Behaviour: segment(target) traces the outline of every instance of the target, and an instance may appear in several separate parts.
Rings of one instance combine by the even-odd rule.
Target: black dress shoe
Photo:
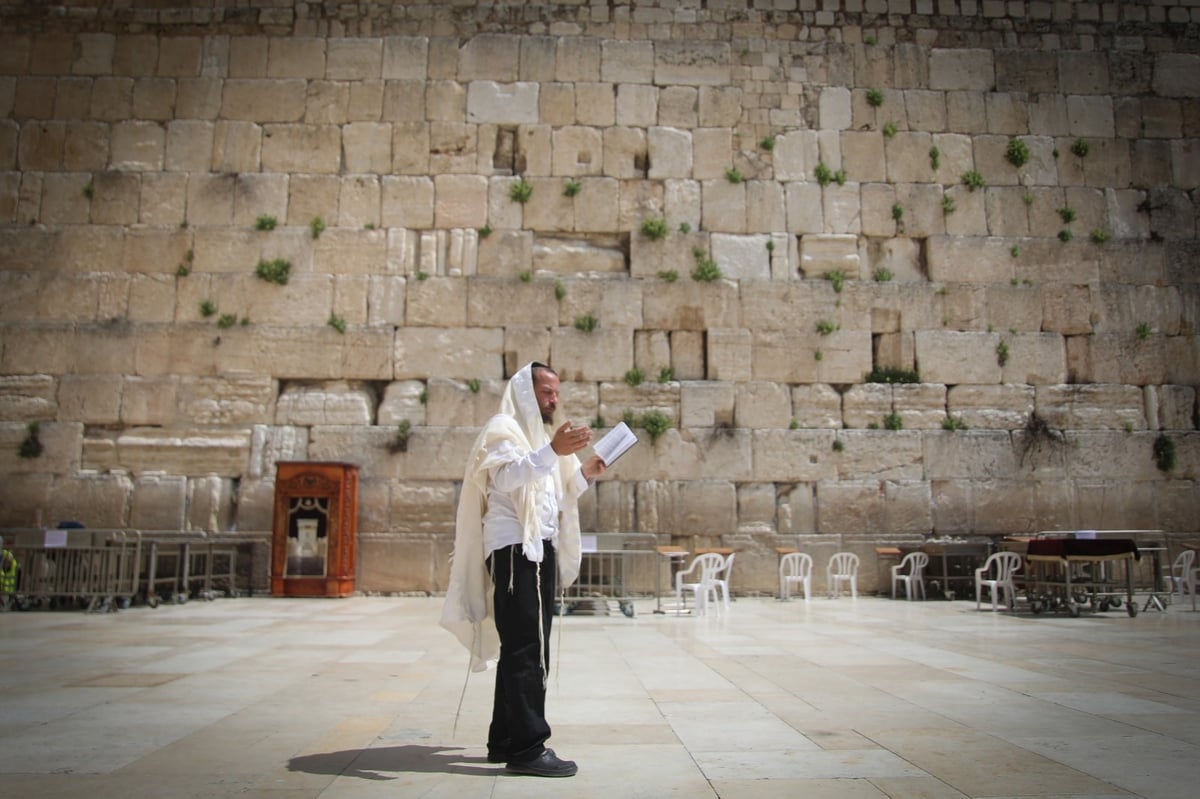
[[[506,765],[506,770],[510,773],[546,777],[567,777],[574,776],[578,770],[575,762],[559,759],[551,749],[546,749],[537,757],[531,760],[521,761],[509,761]]]

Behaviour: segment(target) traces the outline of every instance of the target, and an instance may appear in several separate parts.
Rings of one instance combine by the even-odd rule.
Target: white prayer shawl
[[[451,559],[450,579],[439,624],[456,636],[471,654],[471,671],[482,671],[499,658],[500,641],[492,619],[493,601],[491,581],[486,567],[482,523],[486,507],[488,470],[506,461],[495,453],[495,445],[505,440],[523,454],[535,451],[551,442],[535,396],[530,363],[521,369],[508,383],[503,394],[499,413],[489,420],[473,444],[466,467],[456,517],[456,537]],[[552,480],[561,514],[557,544],[560,589],[571,585],[580,574],[581,546],[575,475],[581,466],[577,456],[559,456]],[[523,531],[522,551],[531,562],[542,562],[543,544],[537,512],[545,482],[540,480],[516,490],[513,499]]]

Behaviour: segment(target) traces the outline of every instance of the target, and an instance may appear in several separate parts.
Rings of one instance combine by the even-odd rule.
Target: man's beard
[[[541,417],[544,424],[549,425],[553,423],[553,411],[548,412],[546,411],[541,411]]]

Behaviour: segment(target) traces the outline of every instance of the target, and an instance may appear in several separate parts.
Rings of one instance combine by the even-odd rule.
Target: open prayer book
[[[635,444],[639,441],[625,422],[620,422],[609,432],[593,445],[594,453],[599,456],[607,467],[611,467],[616,460]]]

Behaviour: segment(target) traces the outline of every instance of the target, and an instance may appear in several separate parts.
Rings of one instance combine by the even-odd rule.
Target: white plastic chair
[[[724,558],[722,567],[714,576],[713,581],[719,590],[724,610],[728,611],[730,606],[730,600],[729,585],[732,567],[736,553],[731,553]]]
[[[859,565],[859,558],[856,554],[848,552],[837,552],[830,557],[827,567],[827,584],[830,597],[840,597],[842,583],[848,583],[852,598],[857,598],[857,573]]]
[[[811,580],[813,564],[811,556],[806,553],[792,552],[783,555],[779,564],[780,597],[784,600],[789,600],[791,596],[791,586],[798,583],[803,589],[804,600],[809,600],[811,596]]]
[[[927,554],[922,552],[910,552],[903,558],[899,564],[891,567],[891,593],[892,599],[896,598],[898,583],[904,583],[906,599],[910,602],[919,593],[921,599],[926,599],[923,581],[923,571],[928,564],[929,558]]]
[[[1169,584],[1172,595],[1178,595],[1178,602],[1183,605],[1185,591],[1192,596],[1192,607],[1195,611],[1196,575],[1193,566],[1195,559],[1195,551],[1188,548],[1180,552],[1164,576]]]
[[[675,574],[676,609],[680,611],[684,608],[684,592],[689,590],[693,594],[697,615],[706,614],[710,598],[719,607],[719,588],[714,580],[724,565],[725,559],[718,553],[704,553],[696,556],[688,567]]]
[[[975,570],[975,588],[978,611],[981,606],[982,588],[987,587],[990,592],[993,612],[998,610],[998,595],[1003,592],[1009,609],[1014,608],[1016,591],[1013,577],[1021,569],[1022,559],[1019,553],[1005,551],[994,553],[988,557],[983,566]],[[994,566],[995,576],[990,576]]]

